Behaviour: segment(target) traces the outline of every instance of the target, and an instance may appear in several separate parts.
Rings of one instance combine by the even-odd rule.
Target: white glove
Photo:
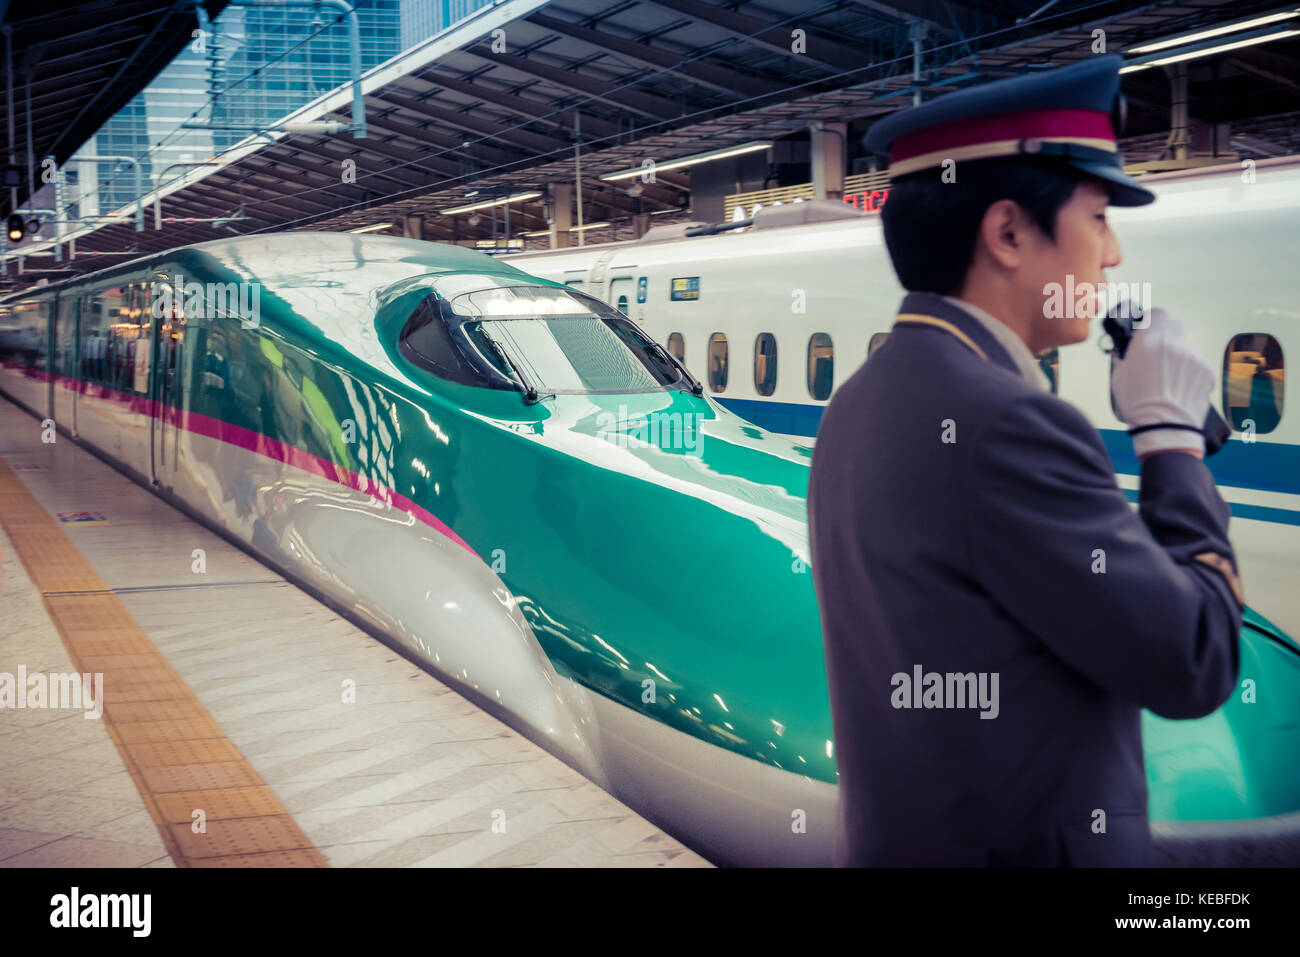
[[[1209,392],[1215,379],[1211,368],[1195,354],[1180,321],[1170,318],[1165,310],[1156,307],[1147,314],[1149,326],[1135,329],[1124,359],[1115,361],[1110,384],[1120,417],[1131,429],[1159,423],[1177,424],[1194,428],[1149,429],[1132,435],[1135,452],[1140,456],[1167,449],[1198,449],[1204,454],[1204,437],[1201,430],[1210,405]]]

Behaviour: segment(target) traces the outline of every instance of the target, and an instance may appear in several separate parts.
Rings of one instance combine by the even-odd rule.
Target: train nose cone
[[[538,583],[520,603],[548,653],[563,662],[581,682],[687,734],[771,766],[834,783],[830,717],[818,614],[809,560],[805,499],[811,450],[755,428],[699,397],[679,392],[632,396],[563,396],[545,426],[545,445],[562,454],[537,471],[531,497],[552,537],[533,569],[512,569],[514,581]]]

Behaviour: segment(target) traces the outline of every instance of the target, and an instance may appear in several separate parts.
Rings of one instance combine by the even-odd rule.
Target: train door
[[[110,348],[114,349],[121,370],[116,395],[113,402],[113,415],[118,433],[118,445],[120,462],[147,483],[151,470],[151,437],[153,429],[153,410],[149,401],[153,392],[153,346],[155,322],[152,318],[150,288],[148,281],[134,280],[124,287],[124,306],[114,321],[110,322]]]
[[[55,406],[55,381],[58,370],[56,349],[57,339],[56,323],[58,318],[59,296],[57,293],[48,300],[48,318],[46,326],[46,341],[45,348],[47,359],[46,364],[45,403],[44,407],[49,417],[56,422],[58,421]]]
[[[152,420],[152,478],[154,486],[172,492],[179,471],[179,451],[178,434],[183,413],[183,394],[186,329],[186,319],[180,303],[171,295],[169,286],[164,292],[158,288],[167,284],[155,283],[155,301],[172,306],[158,310],[163,314],[155,317],[156,343],[154,370],[154,396],[156,412]]]
[[[625,315],[639,322],[643,321],[644,317],[638,314],[635,301],[635,278],[629,275],[614,277],[611,282],[608,302]]]
[[[52,335],[53,362],[51,372],[51,398],[52,418],[73,436],[77,437],[76,414],[76,400],[78,375],[77,332],[80,297],[69,291],[63,291],[56,298],[54,308],[54,329]]]

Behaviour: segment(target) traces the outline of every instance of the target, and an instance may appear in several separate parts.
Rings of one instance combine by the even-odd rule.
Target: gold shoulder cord
[[[983,359],[987,360],[988,356],[969,336],[953,324],[944,320],[921,314],[899,314],[895,320],[895,324],[912,324],[929,325],[943,330],[954,336]]]

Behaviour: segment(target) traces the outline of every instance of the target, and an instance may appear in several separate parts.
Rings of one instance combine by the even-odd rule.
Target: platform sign
[[[700,282],[699,277],[684,277],[671,279],[670,300],[675,301],[691,301],[700,299]]]
[[[889,188],[880,190],[868,190],[844,195],[842,198],[844,202],[867,212],[880,212],[883,206],[887,201],[890,192]]]
[[[56,514],[61,524],[94,525],[108,525],[109,521],[104,513],[85,511],[87,512],[61,512]]]

